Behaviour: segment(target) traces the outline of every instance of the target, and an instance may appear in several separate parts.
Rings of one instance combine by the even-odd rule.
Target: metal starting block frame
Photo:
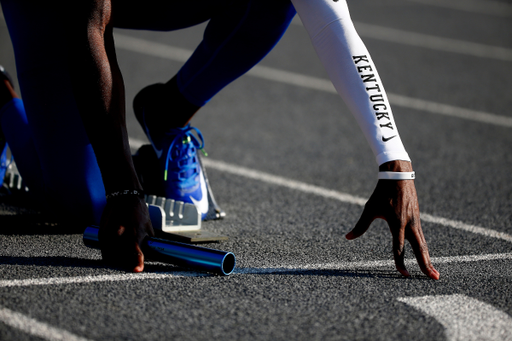
[[[153,195],[146,196],[150,218],[154,229],[166,233],[164,238],[169,239],[178,240],[190,243],[213,242],[227,240],[227,236],[218,235],[207,231],[201,230],[201,215],[198,211],[195,205],[162,197],[158,197]]]

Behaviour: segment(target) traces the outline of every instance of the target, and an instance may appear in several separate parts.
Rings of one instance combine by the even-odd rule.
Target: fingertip
[[[135,263],[138,264],[134,267],[133,272],[138,273],[143,272],[144,268],[144,256],[139,247],[137,246],[138,251],[136,260]]]
[[[422,267],[421,268],[423,273],[429,277],[430,278],[435,280],[439,280],[440,276],[440,273],[434,268],[430,262],[429,261],[428,266]]]
[[[347,240],[351,240],[355,239],[355,237],[353,233],[354,232],[350,232],[346,234],[345,237]]]
[[[144,268],[144,265],[137,265],[133,270],[134,273],[139,273],[143,272]]]
[[[410,273],[404,268],[397,268],[397,269],[403,276],[408,278],[409,276],[410,278]]]
[[[429,277],[435,280],[439,280],[440,276],[440,274],[436,269],[432,269],[428,275],[429,275]]]
[[[138,264],[133,268],[133,272],[136,273],[138,273],[143,272],[144,268],[144,262],[142,259],[142,263],[139,257]]]

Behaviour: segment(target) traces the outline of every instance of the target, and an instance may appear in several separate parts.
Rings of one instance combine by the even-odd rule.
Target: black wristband
[[[126,196],[136,196],[142,199],[144,199],[144,194],[141,190],[137,190],[133,189],[134,190],[123,190],[110,193],[106,195],[106,198],[107,200],[119,197]]]

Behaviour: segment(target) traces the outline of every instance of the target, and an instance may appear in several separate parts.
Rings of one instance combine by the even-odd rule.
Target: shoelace
[[[165,167],[164,177],[164,181],[167,181],[168,167],[169,161],[178,161],[177,164],[180,168],[186,169],[194,167],[194,165],[189,165],[186,167],[180,167],[180,161],[184,159],[187,155],[186,150],[187,145],[191,143],[195,148],[202,151],[206,156],[207,154],[203,151],[204,145],[204,140],[201,132],[196,128],[189,125],[183,128],[174,129],[165,135],[174,136],[173,140],[170,145],[168,149]],[[176,157],[176,159],[173,158],[172,151],[176,147],[179,153]],[[195,131],[199,139],[191,132]]]

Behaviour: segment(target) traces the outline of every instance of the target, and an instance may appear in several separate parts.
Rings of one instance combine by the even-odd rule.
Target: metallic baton
[[[151,237],[147,237],[142,243],[141,247],[147,258],[186,267],[193,268],[197,270],[218,273],[216,274],[228,275],[232,273],[235,267],[236,261],[235,255],[231,252],[224,251],[200,247],[188,244]],[[98,235],[100,229],[96,226],[88,226],[84,232],[83,239],[85,245],[92,248],[99,249],[99,240]]]

